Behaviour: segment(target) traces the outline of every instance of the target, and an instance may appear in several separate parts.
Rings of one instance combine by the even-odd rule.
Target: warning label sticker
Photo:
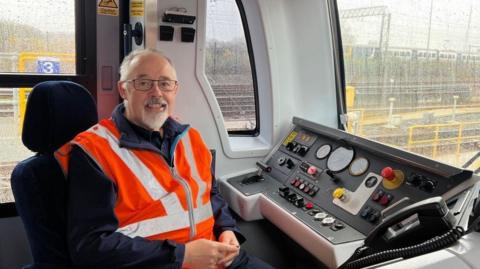
[[[144,15],[144,2],[142,1],[132,1],[130,5],[130,16],[133,17],[143,17]]]
[[[99,15],[118,16],[119,13],[118,6],[115,0],[100,0],[98,3],[97,12]]]

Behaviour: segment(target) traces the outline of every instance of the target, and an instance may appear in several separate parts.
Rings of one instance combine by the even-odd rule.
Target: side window
[[[349,123],[348,128],[349,132],[438,160],[458,167],[478,163],[468,168],[476,171],[479,167],[478,162],[471,161],[480,150],[480,60],[480,30],[475,26],[480,24],[480,2],[476,0],[466,0],[460,5],[451,5],[443,1],[419,1],[385,0],[374,1],[338,0],[338,5],[342,38],[346,88],[346,100]],[[371,50],[379,51],[374,54],[364,52]]]
[[[258,111],[255,88],[254,72],[250,47],[248,42],[250,41],[246,27],[246,22],[242,21],[243,8],[240,1],[230,0],[214,0],[208,1],[207,10],[207,21],[205,67],[206,75],[216,97],[225,121],[225,126],[230,134],[255,134],[258,129]]]
[[[71,80],[86,85],[85,81],[80,75],[90,74],[91,68],[85,68],[86,60],[78,64],[78,59],[85,59],[84,55],[88,49],[86,45],[85,23],[79,19],[78,14],[84,14],[86,9],[95,10],[95,3],[86,3],[82,1],[59,1],[55,0],[37,1],[30,0],[18,1],[8,1],[0,0],[2,11],[0,15],[0,154],[0,209],[12,207],[14,200],[11,189],[10,178],[11,173],[16,164],[34,154],[25,147],[21,140],[21,134],[27,98],[33,86],[40,82],[50,80]],[[3,215],[4,211],[0,210],[0,219]],[[91,31],[91,35],[95,35],[95,31]],[[82,48],[79,53],[77,48]],[[89,40],[92,40],[89,33]],[[81,73],[77,68],[82,69]]]
[[[75,1],[2,1],[2,14],[0,17],[0,73],[28,73],[51,74],[75,74]]]

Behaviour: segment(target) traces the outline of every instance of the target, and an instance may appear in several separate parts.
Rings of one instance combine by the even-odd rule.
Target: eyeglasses
[[[145,92],[151,90],[154,84],[154,82],[157,82],[158,86],[162,92],[168,93],[171,92],[175,91],[178,83],[176,80],[159,80],[145,79],[141,79],[125,80],[125,82],[133,82],[133,85],[136,90]]]

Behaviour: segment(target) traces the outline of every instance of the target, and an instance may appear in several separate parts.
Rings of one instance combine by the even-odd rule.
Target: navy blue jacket
[[[71,153],[68,180],[68,215],[67,240],[72,261],[75,267],[116,268],[181,268],[185,252],[185,245],[168,240],[150,240],[139,237],[131,238],[115,231],[118,227],[118,221],[114,213],[117,194],[116,185],[106,177],[95,162],[79,147],[74,147]],[[170,118],[163,124],[164,136],[162,140],[158,132],[151,132],[129,122],[123,115],[124,107],[121,103],[114,111],[112,117],[121,134],[119,146],[127,148],[138,148],[152,151],[162,155],[172,166],[174,156],[170,156],[170,147],[173,141],[187,126],[179,123]],[[214,233],[217,238],[225,229],[234,231],[240,243],[245,240],[236,227],[235,221],[231,215],[225,201],[218,191],[217,182],[213,176],[212,180],[211,201],[213,212],[215,218]]]

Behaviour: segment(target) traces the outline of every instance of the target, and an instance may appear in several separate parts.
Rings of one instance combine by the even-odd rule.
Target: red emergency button
[[[309,202],[308,201],[305,205],[305,208],[308,209],[308,210],[313,208],[314,207],[313,203]]]
[[[317,168],[315,166],[311,166],[307,169],[307,173],[310,175],[311,175],[315,176],[317,172]]]
[[[382,196],[379,202],[382,206],[387,206],[393,198],[394,197],[390,194],[387,194]]]
[[[381,174],[383,178],[388,180],[390,181],[394,179],[395,179],[395,174],[392,168],[390,167],[386,167],[382,169]]]

